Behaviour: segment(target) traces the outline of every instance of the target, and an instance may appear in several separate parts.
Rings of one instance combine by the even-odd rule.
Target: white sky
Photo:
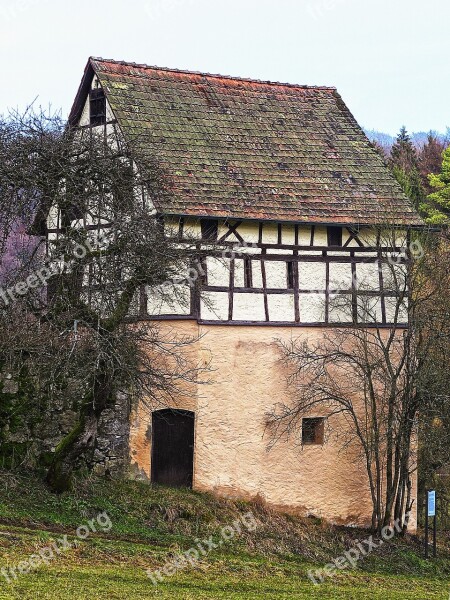
[[[450,0],[92,0],[0,0],[0,53],[2,76],[0,91],[0,113],[11,107],[23,107],[37,96],[39,104],[62,108],[64,116],[68,113],[89,55],[177,68],[311,85],[335,85],[361,125],[395,134],[403,123],[411,131],[445,130],[450,124]]]

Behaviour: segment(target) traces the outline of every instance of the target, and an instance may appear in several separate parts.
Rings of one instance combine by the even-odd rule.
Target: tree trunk
[[[82,417],[74,428],[62,441],[57,447],[51,464],[46,476],[46,482],[54,492],[61,493],[70,489],[72,485],[72,475],[78,459],[94,447],[97,435],[98,417],[94,414],[90,414]]]
[[[407,493],[405,511],[405,516],[403,525],[401,535],[405,535],[407,531],[409,523],[410,515],[413,506],[414,500],[411,500],[412,483],[410,478],[408,478],[407,487]]]
[[[82,406],[80,420],[70,433],[63,439],[57,447],[50,466],[46,476],[46,481],[52,490],[59,493],[69,490],[72,484],[72,476],[78,460],[88,452],[93,449],[97,438],[98,424],[100,417],[109,404],[114,401],[113,386],[113,376],[105,362],[101,359],[95,374],[91,393]]]

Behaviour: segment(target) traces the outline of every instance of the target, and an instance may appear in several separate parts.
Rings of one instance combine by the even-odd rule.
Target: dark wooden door
[[[152,482],[175,487],[192,487],[193,477],[194,433],[195,416],[193,412],[167,409],[154,412],[152,418]]]

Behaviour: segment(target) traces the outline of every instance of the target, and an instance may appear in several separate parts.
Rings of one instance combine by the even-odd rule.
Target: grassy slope
[[[0,567],[13,566],[66,533],[73,539],[76,528],[103,511],[107,512],[114,527],[108,532],[93,534],[76,548],[70,550],[29,574],[20,576],[11,586],[0,576],[0,599],[96,599],[149,598],[210,599],[214,598],[249,599],[259,598],[432,599],[448,599],[450,590],[450,555],[441,549],[441,559],[425,562],[416,540],[390,542],[359,563],[357,569],[341,571],[337,578],[315,587],[306,577],[308,569],[316,569],[340,555],[358,539],[366,539],[367,532],[330,527],[314,519],[301,519],[273,513],[260,504],[252,504],[217,499],[212,496],[185,490],[169,490],[132,482],[110,482],[95,480],[79,483],[72,495],[54,496],[35,478],[0,473]],[[221,527],[231,524],[250,510],[254,513],[258,526],[254,532],[247,531],[203,557],[197,567],[183,570],[166,579],[155,588],[144,571],[161,568],[169,556],[193,547],[198,539],[221,540]]]

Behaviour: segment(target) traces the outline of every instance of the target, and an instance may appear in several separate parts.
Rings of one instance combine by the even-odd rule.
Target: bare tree
[[[11,134],[5,150],[6,167],[0,163],[0,187],[2,199],[19,198],[34,216],[30,231],[39,240],[27,256],[17,257],[17,265],[6,296],[4,290],[3,325],[7,325],[9,316],[20,308],[26,329],[18,327],[13,333],[17,343],[3,349],[3,361],[8,363],[12,371],[23,368],[24,362],[41,388],[48,390],[62,385],[69,378],[78,381],[73,392],[79,415],[76,425],[57,447],[47,474],[47,482],[57,492],[70,487],[72,472],[94,447],[100,418],[106,409],[114,405],[118,394],[146,398],[149,403],[167,404],[177,391],[186,391],[186,382],[197,381],[199,370],[184,351],[194,339],[161,332],[157,324],[143,323],[136,318],[145,314],[147,291],[155,289],[173,300],[185,301],[189,279],[180,278],[198,256],[195,244],[182,246],[165,233],[163,221],[156,215],[155,204],[160,193],[168,194],[170,181],[153,156],[142,157],[137,165],[132,144],[125,144],[118,131],[69,130],[59,118],[30,110],[24,115],[14,115],[1,124]]]
[[[291,403],[277,404],[267,417],[273,444],[282,437],[298,436],[303,417],[320,412],[327,415],[330,433],[341,438],[343,448],[351,447],[366,467],[373,507],[372,528],[377,532],[397,518],[406,532],[408,524],[408,514],[412,507],[412,474],[417,468],[417,434],[419,417],[427,412],[431,404],[442,391],[443,374],[436,358],[450,338],[448,319],[448,261],[436,249],[436,242],[423,235],[420,240],[417,235],[402,257],[390,252],[378,258],[384,281],[384,301],[390,314],[389,326],[381,325],[379,299],[364,293],[360,282],[356,282],[363,293],[359,296],[357,321],[351,326],[339,326],[327,331],[319,341],[313,343],[306,339],[293,339],[290,343],[281,345],[283,358],[289,365],[289,388],[293,390]],[[377,232],[380,247],[395,248],[395,231],[385,229]],[[352,306],[337,298],[339,311],[352,315]],[[345,425],[333,431],[333,417],[340,414]]]

